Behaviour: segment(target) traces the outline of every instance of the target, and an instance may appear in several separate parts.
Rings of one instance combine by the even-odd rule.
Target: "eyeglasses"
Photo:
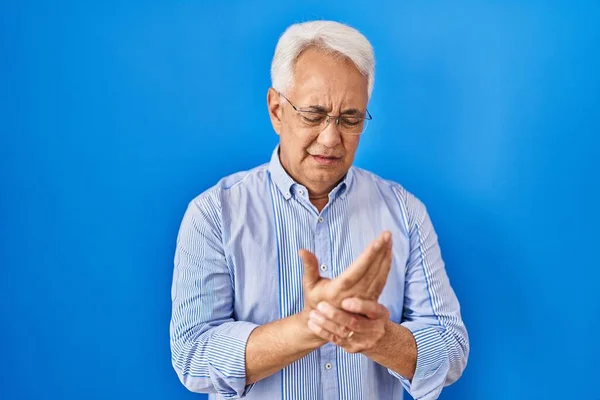
[[[289,103],[299,116],[300,126],[305,129],[320,132],[326,129],[332,119],[335,119],[335,124],[342,134],[356,136],[362,134],[366,129],[369,120],[373,119],[367,109],[365,114],[358,111],[351,113],[339,115],[329,115],[323,111],[302,109],[297,107],[285,96],[279,92],[277,93]]]

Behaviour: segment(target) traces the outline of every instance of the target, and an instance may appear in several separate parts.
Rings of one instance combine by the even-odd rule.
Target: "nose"
[[[327,147],[331,148],[335,147],[341,143],[341,134],[336,123],[336,118],[331,118],[328,124],[325,129],[321,131],[317,139],[317,142]]]

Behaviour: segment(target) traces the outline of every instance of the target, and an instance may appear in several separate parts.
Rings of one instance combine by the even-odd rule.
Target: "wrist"
[[[322,346],[328,342],[315,334],[309,329],[308,325],[309,315],[310,310],[305,309],[294,316],[296,323],[296,328],[300,338],[302,342],[306,344],[307,349],[316,349]]]
[[[361,352],[364,355],[371,359],[376,358],[383,353],[385,353],[387,347],[386,344],[389,337],[393,334],[394,324],[389,320],[387,320],[384,325],[383,333],[374,345],[370,348]]]

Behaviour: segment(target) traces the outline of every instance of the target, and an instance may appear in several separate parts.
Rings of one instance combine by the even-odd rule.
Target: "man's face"
[[[313,190],[330,190],[347,172],[353,162],[360,136],[342,134],[333,117],[324,130],[307,129],[303,123],[302,118],[284,98],[271,89],[268,97],[269,109],[274,128],[280,137],[280,159],[284,167],[293,178]],[[354,110],[365,112],[368,100],[368,81],[351,62],[310,47],[301,54],[295,65],[293,86],[284,96],[299,109],[319,109],[331,115],[339,115]]]

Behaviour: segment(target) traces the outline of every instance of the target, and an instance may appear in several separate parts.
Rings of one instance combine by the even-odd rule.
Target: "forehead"
[[[302,52],[295,63],[293,84],[291,90],[295,96],[308,100],[329,103],[351,103],[355,106],[367,105],[368,97],[368,80],[366,76],[362,75],[353,63],[343,56],[326,52],[313,47]]]

